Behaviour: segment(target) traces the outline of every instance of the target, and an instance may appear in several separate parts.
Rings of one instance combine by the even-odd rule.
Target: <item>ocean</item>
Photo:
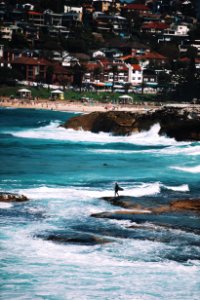
[[[149,213],[147,208],[163,206],[176,199],[200,198],[200,142],[178,142],[173,139],[159,135],[159,124],[155,124],[148,132],[135,133],[131,136],[121,137],[103,133],[96,134],[88,132],[68,130],[58,126],[76,113],[23,109],[0,108],[0,190],[22,194],[29,198],[29,202],[19,203],[0,203],[0,220],[1,224],[0,243],[1,270],[0,275],[0,298],[4,300],[13,300],[44,299],[49,300],[94,299],[109,300],[113,299],[150,300],[164,299],[183,300],[198,300],[200,292],[200,215],[188,212],[178,212],[158,214]],[[124,188],[119,194],[130,196],[133,202],[143,207],[148,212],[136,214],[120,213],[115,215],[115,211],[130,211],[101,199],[115,194],[113,188],[116,181]],[[91,215],[109,211],[111,217],[99,218]]]

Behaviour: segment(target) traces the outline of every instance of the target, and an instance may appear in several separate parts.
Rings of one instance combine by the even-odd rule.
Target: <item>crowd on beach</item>
[[[109,103],[107,104],[98,102],[90,103],[91,104],[80,102],[82,101],[69,101],[57,100],[53,101],[45,99],[34,99],[30,100],[24,99],[12,99],[4,97],[3,97],[1,98],[0,99],[0,106],[5,107],[21,108],[42,109],[61,111],[66,111],[83,112],[87,113],[95,111],[103,111],[118,110],[123,111],[121,110],[128,111],[143,111],[154,108],[156,104],[141,104],[115,104]]]

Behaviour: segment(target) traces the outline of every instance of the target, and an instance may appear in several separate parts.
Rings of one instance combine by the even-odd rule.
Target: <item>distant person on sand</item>
[[[115,197],[118,196],[119,198],[119,194],[118,191],[122,191],[124,189],[120,187],[116,181],[114,187]]]

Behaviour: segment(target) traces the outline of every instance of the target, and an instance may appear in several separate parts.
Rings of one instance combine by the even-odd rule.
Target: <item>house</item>
[[[36,26],[40,27],[44,25],[44,17],[43,13],[35,11],[31,11],[31,10],[27,12],[28,20],[29,22],[35,26]]]
[[[144,33],[151,33],[153,34],[162,33],[167,29],[169,28],[169,25],[162,22],[146,22],[142,24],[141,29],[140,31]]]
[[[63,14],[59,13],[54,13],[52,10],[48,9],[43,12],[44,16],[44,24],[47,25],[55,26],[62,25]]]
[[[156,93],[156,92],[155,88],[156,89],[158,85],[158,77],[155,71],[150,69],[147,69],[143,70],[143,88],[147,88],[145,89],[150,93]]]
[[[92,62],[88,62],[85,66],[87,71],[85,73],[83,82],[88,84],[92,84],[97,87],[100,87],[108,89],[115,86],[120,85],[124,86],[123,85],[127,83],[128,83],[129,77],[129,70],[128,66],[124,63],[113,63],[105,59],[103,59],[96,61]]]
[[[64,86],[71,85],[73,81],[73,76],[72,72],[64,67],[58,63],[55,63],[51,65],[52,67],[51,80],[53,84],[56,84]]]
[[[137,86],[142,84],[143,80],[143,72],[139,64],[131,64],[127,65],[129,66],[129,80],[128,80],[133,86]]]
[[[127,63],[131,63],[131,59],[132,61],[134,59],[138,61],[142,69],[147,68],[150,64],[153,65],[161,66],[166,64],[167,60],[168,61],[166,57],[158,53],[154,52],[150,51],[152,52],[147,52],[143,54],[139,55],[133,54],[135,55],[129,55],[121,57],[121,60]]]
[[[64,5],[64,14],[70,13],[74,13],[74,15],[76,15],[78,20],[81,22],[82,22],[83,12],[83,7],[81,6],[68,6]]]
[[[142,13],[150,12],[150,8],[146,5],[142,4],[128,4],[123,8],[124,12],[135,12],[139,14]]]
[[[73,27],[77,27],[82,21],[82,15],[81,15],[75,11],[70,11],[68,12],[63,14],[62,17],[62,25],[67,27],[69,28]]]
[[[103,82],[103,66],[101,62],[97,60],[98,61],[88,61],[88,62],[84,64],[86,71],[84,74],[83,81],[83,83],[88,84],[97,84]]]
[[[25,80],[28,81],[35,81],[39,80],[45,82],[47,77],[47,70],[50,64],[49,61],[48,61],[44,59],[37,59],[30,57],[29,57],[22,56],[17,58],[12,61],[11,62],[12,67],[17,70],[23,75]]]
[[[116,83],[119,84],[125,84],[129,82],[129,70],[128,66],[124,63],[112,63],[108,61],[101,61],[101,62],[103,66],[103,82],[108,86]]]

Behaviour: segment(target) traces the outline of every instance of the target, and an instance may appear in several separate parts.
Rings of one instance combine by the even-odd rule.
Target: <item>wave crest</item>
[[[101,143],[105,144],[106,143],[126,143],[140,145],[164,145],[168,146],[173,145],[180,145],[180,142],[175,141],[174,139],[159,135],[160,125],[156,124],[151,127],[149,131],[145,131],[138,133],[134,133],[129,136],[114,136],[108,133],[101,132],[97,134],[86,131],[84,131],[84,135],[82,130],[77,131],[72,129],[66,129],[59,127],[60,123],[59,121],[52,121],[49,125],[23,131],[7,132],[8,133],[18,137],[26,138],[45,139],[60,140],[76,142],[82,142]]]

